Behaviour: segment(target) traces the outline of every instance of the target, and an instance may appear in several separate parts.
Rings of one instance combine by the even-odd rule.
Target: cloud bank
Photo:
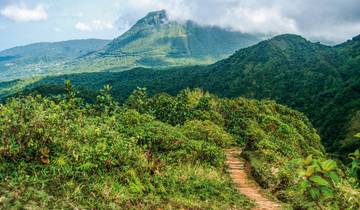
[[[150,11],[155,10],[166,9],[171,19],[181,21],[192,20],[200,24],[220,26],[247,33],[259,33],[269,35],[275,35],[285,33],[293,33],[300,34],[310,39],[331,42],[341,42],[352,37],[360,33],[360,4],[359,0],[296,0],[200,0],[139,0],[135,1],[119,0],[115,0],[115,6],[119,8],[121,16],[118,22],[124,24],[130,22],[132,24],[139,18],[143,16]]]
[[[90,22],[78,22],[75,24],[75,28],[80,31],[85,31],[83,32],[90,31],[97,31],[110,30],[114,28],[113,23],[111,22],[104,21],[98,20],[94,20]]]
[[[38,5],[32,8],[31,8],[24,4],[15,4],[13,5],[9,5],[5,7],[0,10],[0,14],[5,17],[13,21],[20,22],[25,22],[40,21],[47,20],[48,16],[47,11],[46,13],[45,8],[42,4],[38,4]]]

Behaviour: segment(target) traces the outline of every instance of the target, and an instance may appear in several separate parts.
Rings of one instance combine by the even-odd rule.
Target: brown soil
[[[261,191],[261,189],[248,175],[246,171],[247,164],[245,160],[240,160],[238,156],[240,155],[241,151],[239,148],[226,149],[226,162],[228,166],[228,170],[238,192],[246,196],[250,199],[255,201],[257,205],[254,210],[273,210],[280,209],[281,205],[271,200],[264,195]]]

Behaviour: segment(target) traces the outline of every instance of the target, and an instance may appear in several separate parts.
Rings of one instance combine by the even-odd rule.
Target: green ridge
[[[338,153],[340,157],[346,159],[346,154],[353,151],[359,146],[359,141],[352,137],[359,128],[355,114],[360,110],[359,92],[360,44],[356,38],[340,45],[332,47],[310,42],[296,35],[282,35],[237,52],[229,58],[209,66],[182,67],[165,70],[137,69],[120,73],[100,73],[71,75],[60,77],[47,78],[28,87],[30,88],[44,84],[53,83],[62,84],[65,79],[70,79],[76,84],[87,89],[101,88],[103,84],[111,84],[114,88],[113,92],[118,100],[123,100],[136,86],[147,87],[154,93],[164,91],[174,94],[185,87],[200,87],[213,93],[228,97],[242,96],[261,99],[268,98],[289,106],[305,113],[320,131],[324,143],[328,150],[334,153]]]
[[[79,40],[54,43],[40,43],[11,49],[0,52],[0,81],[7,81],[15,79],[21,79],[34,76],[58,75],[85,72],[112,71],[122,71],[137,67],[151,67],[164,68],[172,66],[181,66],[199,64],[210,64],[227,57],[234,53],[238,49],[247,47],[260,41],[259,36],[232,31],[217,27],[201,26],[193,22],[189,21],[182,23],[175,21],[169,20],[165,11],[150,12],[147,16],[141,19],[125,33],[111,41],[103,40]]]

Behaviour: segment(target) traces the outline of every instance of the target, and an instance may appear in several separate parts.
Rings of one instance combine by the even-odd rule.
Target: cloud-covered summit
[[[271,36],[286,33],[293,33],[301,35],[313,41],[321,41],[327,43],[340,43],[360,34],[360,5],[359,0],[225,0],[138,0],[134,1],[124,0],[105,0],[99,1],[77,0],[0,0],[0,30],[2,34],[0,41],[0,49],[36,42],[49,41],[57,41],[73,39],[94,38],[110,39],[119,36],[139,20],[151,11],[166,10],[171,20],[182,21],[190,20],[205,25],[213,25],[247,33],[257,33]]]
[[[181,21],[186,20],[192,20],[201,24],[222,26],[243,32],[252,33],[260,33],[272,35],[287,33],[293,33],[300,34],[311,39],[338,43],[350,38],[360,33],[360,5],[358,0],[318,0],[316,1],[310,0],[206,0],[139,0],[135,1],[117,0],[115,4],[119,7],[121,15],[118,22],[131,24],[151,10],[159,10],[164,9],[168,12],[170,19]]]

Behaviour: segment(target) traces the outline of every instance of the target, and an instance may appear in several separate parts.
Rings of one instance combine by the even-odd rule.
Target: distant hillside
[[[71,72],[78,71],[95,71],[114,68],[113,70],[126,69],[137,67],[163,67],[202,64],[210,64],[229,56],[239,49],[258,43],[261,39],[257,36],[223,29],[218,27],[201,26],[191,21],[180,23],[176,21],[169,20],[165,10],[152,12],[145,17],[141,19],[125,33],[111,42],[104,48],[100,50],[75,61],[66,70]]]
[[[299,36],[293,35],[282,35],[237,52],[229,58],[209,66],[199,66],[176,68],[165,70],[140,69],[118,73],[103,73],[81,74],[47,78],[27,86],[30,91],[37,86],[37,91],[46,94],[54,90],[61,93],[61,88],[55,89],[51,85],[41,86],[45,84],[56,84],[62,86],[64,80],[69,79],[75,84],[89,90],[97,89],[107,83],[113,86],[113,93],[118,100],[124,99],[137,87],[146,87],[153,93],[164,91],[173,94],[187,87],[199,87],[222,96],[232,97],[243,96],[254,98],[268,98],[289,106],[305,113],[320,131],[324,143],[328,150],[339,153],[343,158],[349,152],[360,146],[358,140],[353,138],[353,134],[360,131],[360,51],[360,42],[358,37],[343,44],[332,47],[310,42]],[[8,90],[22,88],[31,82],[23,81],[7,85]]]
[[[150,12],[147,16],[141,19],[132,27],[127,32],[111,41],[105,40],[78,40],[54,43],[39,43],[26,46],[13,48],[0,53],[0,81],[4,81],[35,76],[57,75],[83,72],[106,71],[122,71],[137,67],[147,67],[168,68],[173,66],[198,65],[211,64],[229,56],[237,50],[257,43],[261,40],[258,36],[232,31],[218,27],[202,26],[190,21],[183,23],[169,20],[165,11]]]
[[[54,68],[58,68],[71,60],[102,48],[110,41],[107,40],[90,39],[86,40],[74,40],[61,42],[47,43],[37,43],[13,48],[0,52],[0,80],[9,80],[37,75],[42,75],[52,71]]]

